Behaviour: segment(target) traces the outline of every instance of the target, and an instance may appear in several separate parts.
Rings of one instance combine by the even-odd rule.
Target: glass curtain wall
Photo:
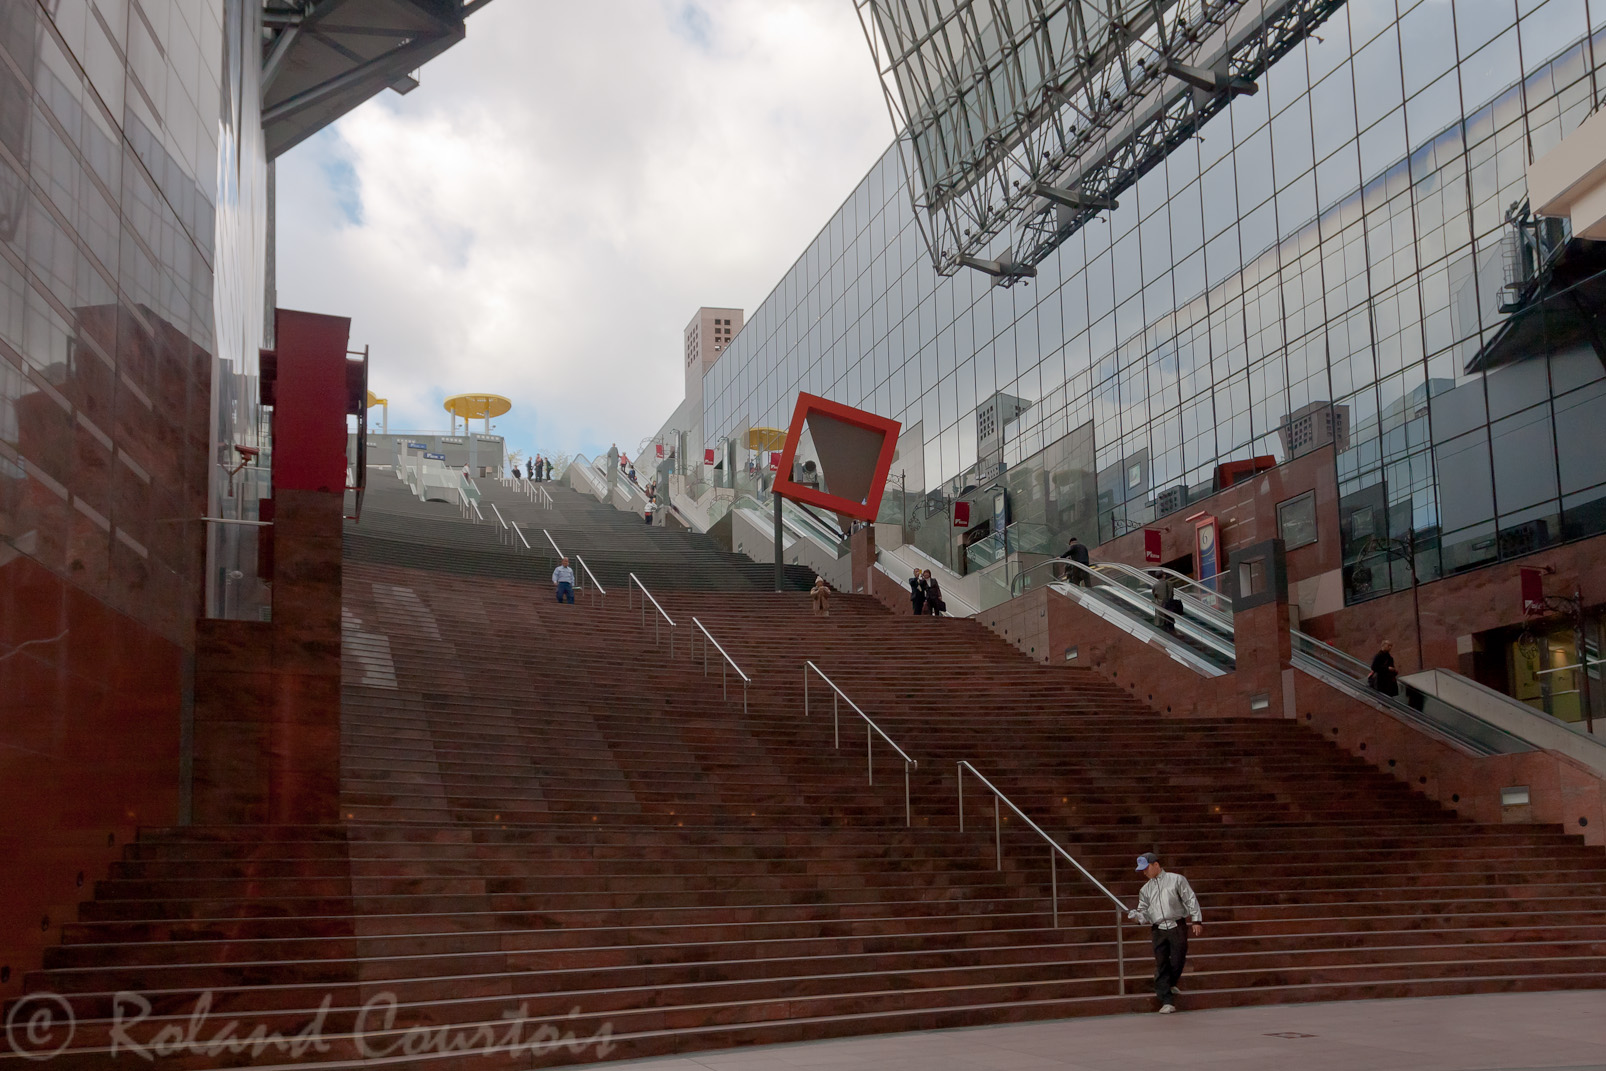
[[[1512,208],[1525,200],[1525,170],[1595,109],[1606,52],[1606,0],[1353,0],[1266,75],[1258,95],[1241,97],[1040,266],[1039,278],[1005,290],[976,272],[937,277],[915,227],[897,155],[888,150],[711,368],[704,386],[708,436],[742,436],[748,423],[780,426],[801,389],[921,426],[924,487],[898,486],[899,498],[938,513],[956,493],[1025,463],[1045,467],[1048,486],[1094,486],[1097,507],[1065,506],[1059,533],[1107,540],[1213,491],[1217,465],[1264,456],[1280,461],[1331,443],[1338,459],[1348,599],[1365,599],[1460,569],[1606,529],[1606,427],[1586,416],[1606,391],[1601,358],[1590,348],[1537,346],[1496,368],[1479,355],[1500,327]],[[1065,437],[1091,427],[1091,476]],[[1003,416],[988,407],[1002,394],[1012,406]]]
[[[202,606],[201,517],[207,510],[212,364],[216,342],[212,275],[219,256],[216,201],[226,28],[223,2],[12,1],[0,4],[0,329],[0,539],[0,553],[20,552],[167,639],[184,645]],[[260,6],[237,0],[232,31],[253,50]]]

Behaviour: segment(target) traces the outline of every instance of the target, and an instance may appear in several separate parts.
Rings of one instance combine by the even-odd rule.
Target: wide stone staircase
[[[1063,862],[1051,874],[1048,845],[967,774],[961,833],[955,764],[967,760],[1122,900],[1136,900],[1135,854],[1155,848],[1199,890],[1207,918],[1183,985],[1185,1009],[1282,1001],[1584,987],[1606,984],[1606,857],[1555,827],[1483,826],[1460,820],[1291,721],[1170,719],[1086,670],[1036,665],[972,621],[893,617],[862,596],[836,595],[828,619],[812,616],[805,594],[765,592],[756,577],[706,552],[677,572],[666,536],[695,547],[701,537],[614,525],[556,492],[546,531],[593,566],[609,594],[557,605],[542,563],[456,515],[407,517],[400,502],[385,534],[347,531],[341,826],[146,829],[26,987],[63,995],[77,1028],[57,1067],[105,1068],[119,1035],[153,1047],[163,1028],[174,1045],[157,1066],[527,1067],[862,1033],[1149,1010],[1147,929],[1117,924],[1115,904]],[[652,614],[615,581],[640,561],[657,567],[647,585],[676,624],[652,644]],[[910,757],[906,825],[904,761],[812,671],[804,716],[805,659],[817,666]],[[753,681],[721,695],[719,652],[701,641],[695,617]],[[202,1051],[222,1030],[265,1039],[258,1052]]]
[[[736,591],[774,591],[774,568],[725,550],[703,534],[645,525],[640,515],[627,513],[553,480],[539,484],[545,500],[488,478],[475,481],[482,495],[479,523],[465,523],[456,505],[419,501],[399,481],[378,474],[370,480],[361,522],[346,529],[347,556],[443,571],[523,578],[547,583],[559,552],[582,555],[604,590],[624,592],[631,571],[652,590],[689,589]],[[805,590],[814,582],[813,572],[790,564],[783,569],[786,590]]]

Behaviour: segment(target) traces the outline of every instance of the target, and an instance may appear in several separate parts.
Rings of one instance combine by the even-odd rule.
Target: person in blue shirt
[[[574,574],[567,557],[562,557],[552,576],[552,580],[556,586],[556,598],[559,603],[567,602],[572,605],[575,601],[573,592]]]

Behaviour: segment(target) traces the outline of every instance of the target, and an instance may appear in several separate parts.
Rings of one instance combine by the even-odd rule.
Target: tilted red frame
[[[869,522],[876,520],[896,450],[901,424],[897,421],[820,397],[800,392],[788,431],[773,488],[781,497]],[[794,457],[810,412],[815,412],[858,427],[884,433],[883,442],[871,481],[869,497],[862,503],[794,482],[790,477],[793,471]]]

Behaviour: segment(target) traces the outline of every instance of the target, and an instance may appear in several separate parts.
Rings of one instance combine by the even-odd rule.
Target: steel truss
[[[1256,92],[1262,74],[1343,5],[1343,0],[1088,0],[1067,5],[1048,0],[854,0],[878,69],[895,128],[911,202],[936,271],[949,276],[965,265],[984,271],[1004,286],[1035,275],[1037,264],[1168,155],[1239,94]],[[999,43],[1024,12],[1035,31],[1025,41]],[[1035,100],[1027,100],[1031,69],[1054,71]],[[1017,239],[993,260],[984,257],[1011,224]],[[975,8],[985,2],[993,30],[980,34]],[[961,38],[961,54],[933,47],[940,30],[945,44]],[[1051,41],[1050,20],[1063,31],[1069,15],[1069,41]],[[978,114],[987,118],[981,138],[967,120]]]

